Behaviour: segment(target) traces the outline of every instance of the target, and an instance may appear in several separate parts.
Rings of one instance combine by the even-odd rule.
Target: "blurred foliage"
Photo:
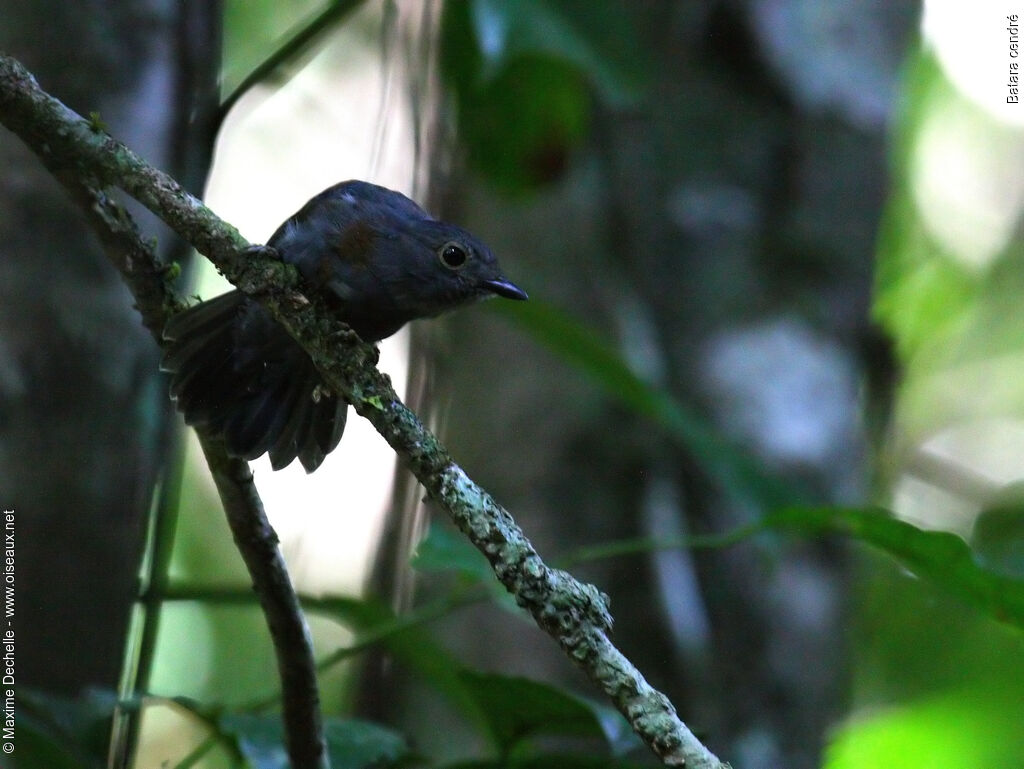
[[[1000,492],[999,497],[979,513],[975,520],[971,535],[971,545],[978,563],[993,572],[1018,580],[1024,579],[1024,490],[1019,482]]]
[[[1019,228],[1020,165],[1024,132],[1000,122],[951,84],[932,51],[923,46],[909,57],[892,146],[892,193],[884,216],[878,248],[874,313],[894,341],[903,372],[896,392],[887,481],[907,476],[932,493],[902,500],[915,518],[955,524],[968,541],[950,533],[920,531],[902,523],[887,532],[865,518],[855,523],[855,536],[893,554],[925,584],[874,560],[865,562],[854,640],[855,717],[838,732],[828,752],[828,769],[884,765],[895,767],[1012,767],[1024,765],[1024,709],[1020,630],[1024,625],[1024,515],[1018,483],[1000,489],[1000,478],[1021,461],[1019,448],[995,428],[1013,431],[1024,414],[1024,316],[1020,299],[1024,281],[1024,247]],[[926,473],[915,462],[930,450],[948,462]]]
[[[770,513],[765,520],[765,525],[774,528],[795,530],[807,535],[829,532],[844,534],[877,548],[897,559],[905,568],[992,618],[1024,629],[1024,579],[1008,577],[982,566],[979,557],[961,537],[948,532],[922,530],[881,510],[846,510],[838,508],[805,509],[794,508]]]
[[[319,36],[362,4],[364,0],[291,0],[283,3],[270,0],[228,0],[225,4],[223,71],[221,85],[225,111],[248,89],[259,82],[269,79],[280,83],[297,70]]]
[[[503,757],[521,751],[531,738],[543,735],[555,735],[598,738],[606,741],[613,754],[621,755],[643,747],[619,713],[608,706],[597,704],[547,685],[521,678],[515,678],[466,670],[460,676],[479,710],[492,744]]]
[[[324,6],[323,0],[291,0],[287,2],[276,2],[272,0],[227,0],[224,9],[224,50],[221,89],[225,97],[232,92],[255,70],[268,60],[273,53],[280,49],[289,32],[300,28]]]
[[[632,29],[630,16],[618,2],[593,3],[577,0],[469,0],[447,4],[442,31],[441,60],[446,81],[456,100],[460,142],[465,149],[470,165],[491,183],[508,193],[524,194],[562,177],[571,154],[587,135],[594,97],[614,106],[635,102],[642,90],[648,61],[643,46]]]
[[[409,755],[409,749],[404,739],[392,731],[368,722],[351,719],[327,718],[323,726],[332,769],[364,769],[368,767],[393,766],[400,765]],[[237,751],[253,769],[287,769],[290,765],[283,747],[284,735],[280,718],[276,715],[231,714],[223,716],[219,721],[222,735],[230,737]]]
[[[855,714],[838,730],[828,752],[827,769],[884,765],[912,769],[928,767],[1014,767],[1024,765],[1024,745],[1019,726],[1024,720],[1024,669],[1021,665],[1020,629],[999,625],[974,612],[965,611],[962,603],[909,576],[904,570],[874,559],[867,561],[853,639]]]
[[[358,655],[375,644],[383,644],[395,659],[444,697],[494,750],[496,759],[465,763],[458,766],[630,766],[623,758],[641,748],[625,721],[615,710],[544,683],[467,669],[436,643],[425,624],[465,604],[451,596],[436,606],[424,606],[401,618],[376,602],[342,598],[309,599],[307,609],[351,627],[357,639],[349,648]],[[983,763],[987,756],[1024,756],[1013,727],[1024,715],[1024,706],[1014,695],[1024,683],[1024,672],[1008,680],[991,664],[986,676],[973,677],[976,687],[956,696],[922,694],[920,699],[846,725],[830,750],[829,767],[873,766],[888,749],[909,757],[900,766],[1009,766],[1013,763]],[[979,610],[1012,624],[1024,625],[1024,582],[988,572],[974,563],[966,543],[949,533],[924,531],[877,510],[807,509],[793,508],[769,514],[756,529],[745,528],[743,538],[768,529],[810,536],[830,532],[853,536],[893,556],[900,565]],[[88,692],[80,702],[33,694],[23,699],[19,734],[29,742],[32,758],[21,767],[100,767],[115,698],[112,693]],[[286,766],[280,719],[260,712],[266,703],[242,711],[226,702],[204,703],[176,697],[163,702],[186,710],[213,730],[216,742],[257,769]],[[334,767],[399,766],[411,758],[404,738],[389,729],[355,720],[328,719],[326,729]],[[442,526],[434,526],[419,548],[419,567],[458,574],[463,585],[494,585],[481,555]],[[602,743],[607,757],[570,753],[548,754],[543,736]],[[931,742],[949,749],[963,763],[929,764],[932,749],[920,752],[914,747],[931,736]],[[959,653],[969,656],[988,644],[988,633],[973,633],[973,641],[945,631]],[[910,618],[922,640],[934,635],[937,618],[919,614]],[[884,598],[902,612],[921,599],[889,593]],[[947,670],[948,681],[962,687],[964,669],[952,664]],[[890,627],[878,629],[879,636],[903,646],[908,637],[890,637]],[[325,669],[352,655],[333,653],[323,660]],[[954,734],[947,733],[951,720],[972,714]],[[497,599],[493,589],[472,594],[472,601]],[[914,681],[923,671],[904,665],[902,672]],[[904,576],[901,581],[919,593],[928,591]],[[237,602],[254,601],[250,593],[239,593]],[[419,757],[417,765],[431,765],[427,757]],[[211,593],[211,600],[224,600],[222,593]],[[943,729],[938,743],[932,729]]]
[[[1024,305],[1019,301],[1024,287],[1024,242],[1007,227],[1002,211],[1017,194],[1012,177],[1005,169],[1006,158],[1020,157],[1024,133],[997,121],[952,86],[932,55],[925,48],[911,57],[905,82],[906,86],[893,144],[893,190],[880,233],[874,313],[892,337],[905,372],[897,397],[897,432],[901,447],[916,445],[945,427],[985,417],[1024,417],[1024,388],[998,385],[1020,381],[1024,371]],[[1018,210],[1006,210],[1013,222],[1020,215]]]
[[[411,564],[419,571],[424,572],[441,571],[459,573],[466,581],[485,581],[490,579],[492,572],[485,556],[470,544],[467,539],[446,527],[432,525],[427,536],[418,543]]]
[[[96,690],[87,690],[76,700],[52,694],[22,690],[18,691],[17,714],[18,754],[16,758],[19,769],[65,769],[105,766],[113,712],[117,699],[115,693]]]
[[[1024,746],[1020,737],[1021,704],[1001,694],[975,689],[928,698],[867,715],[844,727],[835,737],[828,751],[826,769],[861,769],[865,767],[885,766],[889,769],[991,769],[995,767],[1015,767],[1024,764]]]
[[[396,659],[439,691],[468,718],[504,765],[554,766],[560,758],[548,756],[543,738],[584,739],[605,746],[606,758],[565,757],[570,765],[591,766],[630,766],[614,759],[641,747],[622,716],[608,706],[592,702],[543,683],[469,670],[447,655],[414,620],[400,619],[378,604],[347,599],[311,600],[311,609],[343,617],[355,627],[364,627],[361,636],[386,645]],[[111,692],[94,691],[77,701],[41,694],[26,695],[24,723],[19,725],[19,738],[25,739],[32,756],[18,765],[23,769],[104,766],[111,716],[118,698]],[[265,702],[244,709],[177,697],[145,699],[146,707],[172,707],[190,715],[208,729],[212,735],[189,752],[189,745],[179,744],[174,766],[192,766],[218,746],[236,758],[234,764],[260,769],[285,769],[288,765],[280,715],[264,712]],[[326,718],[325,731],[332,766],[341,769],[434,765],[428,758],[411,753],[406,739],[392,730],[358,719]],[[123,702],[122,706],[138,711],[142,702]],[[357,643],[360,653],[370,645]]]

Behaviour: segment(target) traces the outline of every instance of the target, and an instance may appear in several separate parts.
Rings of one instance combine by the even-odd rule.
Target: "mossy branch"
[[[304,296],[295,270],[277,260],[271,249],[251,249],[241,236],[167,176],[39,89],[33,78],[16,61],[0,55],[0,120],[44,158],[60,158],[60,164],[103,183],[119,187],[146,206],[211,260],[232,283],[265,306],[311,356],[328,385],[348,400],[359,414],[371,422],[424,487],[431,498],[489,560],[498,578],[535,620],[605,692],[643,740],[665,764],[700,769],[727,768],[685,726],[666,697],[651,686],[631,662],[608,639],[612,619],[603,593],[544,563],[507,511],[464,473],[440,443],[398,398],[387,376],[376,370],[377,353],[331,315],[316,296]]]

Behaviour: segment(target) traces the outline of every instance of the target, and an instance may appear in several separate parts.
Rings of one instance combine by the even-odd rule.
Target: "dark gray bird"
[[[323,296],[334,313],[365,341],[374,342],[389,336],[410,320],[432,316],[493,295],[524,301],[528,295],[505,277],[489,248],[460,227],[433,219],[413,201],[397,192],[361,181],[347,181],[322,191],[279,227],[267,243],[298,269],[310,293]],[[274,469],[284,468],[297,457],[308,473],[316,469],[341,440],[348,404],[325,388],[310,358],[264,308],[236,290],[196,305],[170,319],[163,333],[168,342],[161,368],[171,373],[170,392],[189,425],[201,425],[224,437],[228,453],[249,460],[268,452]]]

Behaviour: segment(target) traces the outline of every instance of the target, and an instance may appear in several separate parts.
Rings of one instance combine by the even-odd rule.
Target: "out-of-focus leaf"
[[[225,109],[229,108],[248,88],[273,74],[286,75],[280,68],[303,55],[310,45],[318,36],[360,5],[364,0],[294,0],[288,3],[282,3],[271,0],[228,0],[225,7],[224,63],[221,82]]]
[[[470,580],[490,584],[495,582],[494,573],[486,559],[465,537],[458,535],[449,528],[434,523],[430,526],[427,536],[417,545],[412,561],[413,567],[422,572],[455,572]]]
[[[78,699],[22,688],[17,695],[17,756],[19,769],[50,769],[103,767],[105,763],[112,718],[118,697],[110,690],[88,689]]]
[[[875,317],[892,335],[901,359],[908,360],[943,327],[957,318],[969,305],[974,292],[974,280],[967,268],[945,255],[923,226],[910,187],[910,171],[911,157],[923,114],[937,95],[945,99],[950,91],[935,60],[927,56],[916,56],[907,77],[900,119],[896,121],[897,132],[893,140],[894,189],[882,221],[876,265],[875,297],[872,310]]]
[[[489,760],[472,761],[446,765],[443,769],[650,769],[651,762],[639,763],[612,757],[599,757],[574,754],[544,754],[542,755],[519,758],[515,757]]]
[[[300,27],[325,6],[322,0],[300,0],[296,2],[283,3],[272,0],[227,0],[224,7],[224,48],[221,86],[225,95],[230,93],[279,46],[290,30]]]
[[[398,761],[409,754],[409,747],[405,738],[394,731],[369,722],[353,719],[326,719],[325,724],[325,736],[331,761],[332,769],[362,769],[362,767],[378,767]]]
[[[495,308],[517,323],[535,339],[590,378],[610,395],[654,422],[688,451],[707,474],[736,496],[765,510],[810,499],[805,491],[762,469],[749,454],[729,442],[705,419],[679,402],[668,393],[638,377],[612,348],[589,329],[555,308],[536,299],[510,308]]]
[[[1000,499],[981,512],[975,521],[971,536],[971,545],[980,566],[996,573],[1018,580],[1024,580],[1024,484],[1018,483],[1003,491]]]
[[[885,551],[914,573],[997,620],[1024,628],[1024,580],[1014,579],[981,566],[964,539],[948,532],[923,530],[893,517],[883,509],[791,508],[772,513],[764,520],[767,527],[792,529],[807,534],[830,532],[845,534]]]
[[[460,675],[468,691],[478,707],[489,735],[502,755],[506,755],[523,740],[542,735],[556,735],[578,737],[596,737],[604,739],[617,755],[638,747],[638,741],[618,713],[551,686],[526,679],[463,670]]]
[[[1019,697],[1011,699],[986,692],[958,692],[874,713],[845,725],[837,733],[826,752],[825,769],[863,769],[867,767],[885,767],[889,769],[986,769],[1024,766],[1024,742],[1021,738],[1021,725],[1024,721],[1024,708]]]
[[[523,679],[482,673],[466,669],[418,626],[386,635],[382,642],[394,657],[445,697],[482,734],[487,735],[504,754],[519,741],[541,735],[554,735],[602,738],[616,756],[635,749],[640,743],[621,715],[610,707],[589,701],[548,685]],[[370,633],[396,619],[390,609],[375,603],[345,599],[329,599],[320,603],[319,609],[332,611],[346,623]]]
[[[397,660],[445,697],[461,713],[478,723],[477,709],[459,673],[460,665],[457,659],[441,646],[422,627],[418,626],[404,626],[383,636],[380,641]],[[378,602],[343,598],[332,598],[318,602],[319,608],[336,616],[340,621],[361,633],[372,634],[379,628],[397,627],[401,621],[390,608]]]
[[[469,160],[478,171],[499,188],[511,193],[526,192],[560,178],[568,167],[570,155],[587,133],[591,109],[590,98],[583,79],[570,64],[556,58],[518,57],[478,91],[460,101],[459,118],[462,143],[467,147]]]
[[[521,618],[526,618],[514,598],[495,577],[494,572],[484,556],[465,538],[450,528],[434,523],[430,526],[427,536],[418,544],[412,560],[413,567],[422,572],[446,572],[458,574],[465,585],[481,585],[489,591],[491,600],[502,608]]]
[[[472,27],[483,58],[483,78],[492,78],[518,56],[544,55],[567,61],[589,80],[605,100],[614,105],[628,104],[636,100],[646,73],[647,57],[632,25],[632,15],[618,3],[571,0],[472,0],[469,4]]]
[[[334,769],[364,769],[368,767],[382,767],[399,760],[409,753],[406,739],[395,732],[375,724],[354,719],[325,719],[324,732],[331,764]],[[284,733],[280,715],[226,714],[219,719],[223,733],[234,738],[240,752],[254,769],[286,769],[290,766],[284,744]]]
[[[17,736],[17,769],[100,769],[105,765],[99,756],[86,757],[62,743],[52,734],[40,729],[39,724],[31,720],[25,721],[19,717]]]
[[[218,721],[222,733],[233,739],[239,752],[254,769],[288,769],[289,763],[284,741],[283,726],[279,715],[257,715],[237,713],[223,715]]]
[[[593,93],[616,105],[636,99],[642,79],[643,48],[629,33],[629,14],[618,14],[614,4],[585,4],[564,0],[513,0],[509,2],[476,0],[447,4],[442,31],[442,69],[457,98],[460,137],[472,165],[493,184],[508,193],[523,193],[561,177],[571,154],[587,133]]]
[[[541,683],[467,670],[417,625],[386,634],[381,640],[395,658],[439,692],[483,734],[487,734],[501,751],[506,752],[521,740],[543,734],[602,738],[614,754],[619,755],[638,747],[638,742],[625,720],[613,709]],[[333,613],[346,624],[368,634],[399,620],[390,609],[378,603],[345,599],[327,599],[316,603],[319,610]]]
[[[467,670],[417,625],[387,635],[381,641],[396,659],[438,691],[483,734],[488,735],[502,752],[506,752],[521,740],[540,735],[554,735],[602,738],[616,756],[639,747],[639,742],[621,715],[610,707],[592,702],[548,685],[519,678],[506,677]],[[328,599],[318,602],[318,609],[333,613],[347,624],[369,634],[398,620],[391,610],[377,603],[347,599]]]
[[[1021,213],[1021,165],[1005,159],[1019,158],[1024,150],[1024,131],[999,122],[950,83],[934,54],[926,48],[913,57],[907,71],[893,155],[893,190],[883,218],[879,241],[873,314],[893,339],[903,370],[896,397],[893,435],[897,454],[947,430],[967,428],[983,419],[1006,421],[1024,419],[1024,307],[1020,300],[1024,284],[1023,242],[1016,224]]]

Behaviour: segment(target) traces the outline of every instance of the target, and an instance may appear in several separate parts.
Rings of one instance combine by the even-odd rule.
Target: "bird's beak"
[[[497,278],[483,281],[481,285],[486,289],[501,297],[516,300],[528,300],[528,294],[505,278]]]

